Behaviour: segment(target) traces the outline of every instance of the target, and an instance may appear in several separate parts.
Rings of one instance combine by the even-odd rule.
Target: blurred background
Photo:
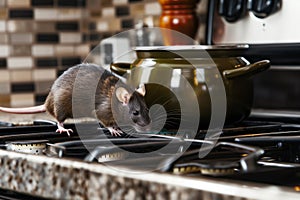
[[[155,27],[159,26],[159,18],[161,14],[161,6],[157,0],[0,0],[0,105],[12,107],[37,105],[43,103],[54,80],[65,70],[73,65],[81,63],[88,55],[90,51],[104,39],[126,30],[136,28],[141,25],[151,27]],[[204,37],[205,27],[205,16],[207,0],[203,0],[198,3],[196,11],[199,18],[199,30],[195,39],[201,43]]]

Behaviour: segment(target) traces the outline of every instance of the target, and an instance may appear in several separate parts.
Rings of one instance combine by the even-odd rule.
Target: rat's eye
[[[135,112],[134,110],[132,114],[136,116],[139,115],[139,111],[135,110]]]

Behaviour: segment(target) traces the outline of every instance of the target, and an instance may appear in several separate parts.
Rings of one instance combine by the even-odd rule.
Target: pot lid
[[[144,46],[136,47],[133,49],[136,53],[139,58],[176,58],[180,57],[190,58],[194,58],[225,57],[232,57],[243,56],[244,52],[248,50],[249,45],[245,44],[241,44],[239,45],[191,45],[169,46]]]
[[[196,50],[206,50],[210,51],[219,50],[229,50],[227,51],[234,50],[245,50],[249,48],[249,45],[247,44],[234,44],[232,45],[183,45],[165,46],[143,46],[135,47],[134,50],[137,51],[177,51]]]

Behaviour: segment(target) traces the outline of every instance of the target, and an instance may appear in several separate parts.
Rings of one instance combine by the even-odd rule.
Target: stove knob
[[[219,4],[218,11],[219,15],[223,16],[228,22],[234,22],[243,17],[244,17],[247,11],[247,0],[219,0]]]
[[[248,3],[248,9],[252,11],[256,17],[260,18],[264,18],[276,12],[281,9],[282,4],[282,0],[249,0]]]

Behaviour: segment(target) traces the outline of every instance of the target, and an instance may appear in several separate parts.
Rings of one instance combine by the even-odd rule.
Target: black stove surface
[[[110,135],[109,131],[100,126],[96,129],[88,123],[79,124],[80,128],[85,130],[85,135],[83,139],[76,131],[78,124],[67,124],[65,128],[71,128],[75,131],[70,137],[65,134],[61,134],[55,133],[56,125],[52,122],[42,121],[42,123],[38,121],[29,126],[18,126],[7,123],[1,123],[0,128],[0,148],[10,150],[15,149],[14,145],[25,145],[27,141],[29,146],[35,145],[40,142],[46,144],[46,148],[42,151],[45,156],[57,157],[61,159],[73,159],[80,160],[84,162],[96,162],[128,167],[141,170],[155,169],[156,171],[191,176],[209,176],[226,178],[278,185],[291,186],[295,187],[299,185],[300,163],[300,125],[286,122],[285,120],[268,120],[255,117],[250,118],[238,124],[224,127],[220,133],[220,137],[216,140],[215,138],[203,140],[206,132],[205,130],[197,132],[196,140],[185,135],[176,136],[176,131],[163,131],[162,134],[138,134],[128,135],[124,134],[120,137],[114,137]],[[199,157],[199,153],[208,151],[203,157]],[[144,156],[148,153],[153,153],[149,156]],[[159,151],[163,148],[167,149],[164,151]],[[141,163],[139,166],[135,163]]]

